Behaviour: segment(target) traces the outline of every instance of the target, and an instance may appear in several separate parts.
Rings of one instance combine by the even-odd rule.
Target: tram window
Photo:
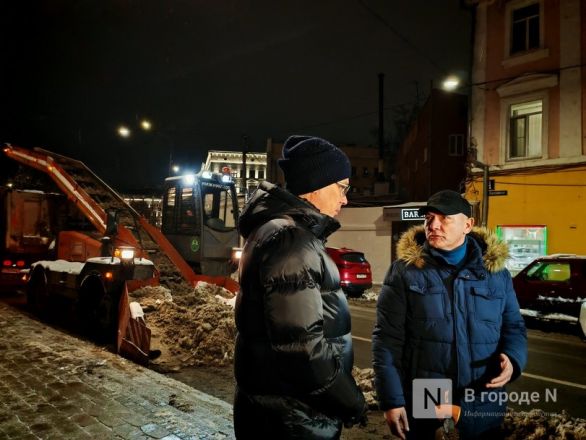
[[[206,187],[204,187],[203,204],[203,208],[206,226],[207,225],[213,229],[222,231],[223,230],[233,229],[235,226],[233,202],[229,192],[225,189]]]
[[[181,193],[181,202],[180,219],[179,224],[182,231],[192,230],[197,223],[197,219],[195,213],[195,204],[193,196],[193,187],[188,187],[186,188],[182,188]]]
[[[175,206],[176,188],[172,187],[174,188],[169,188],[167,194],[167,206]]]

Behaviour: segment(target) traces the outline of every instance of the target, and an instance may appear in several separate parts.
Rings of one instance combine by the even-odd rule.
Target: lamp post
[[[472,136],[471,130],[472,120],[472,91],[468,89],[467,100],[467,134],[466,138],[467,142],[467,152],[468,172],[470,173],[472,167],[480,168],[483,172],[483,190],[481,210],[481,227],[488,227],[488,220],[489,198],[490,194],[489,189],[489,170],[490,166],[482,162],[477,159],[477,152],[476,143]],[[454,75],[449,75],[442,83],[442,88],[447,91],[453,91],[461,87],[460,79]]]
[[[472,166],[482,169],[483,173],[483,186],[482,207],[481,226],[486,227],[488,226],[488,220],[489,198],[490,194],[489,189],[489,165],[485,164],[481,162],[476,159],[477,153],[476,145],[469,142],[468,151],[468,157],[467,162]],[[468,125],[469,136],[470,134],[470,122]]]

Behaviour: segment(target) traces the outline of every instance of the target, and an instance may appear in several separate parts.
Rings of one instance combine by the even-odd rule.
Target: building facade
[[[492,194],[488,198],[488,225],[509,242],[513,258],[519,259],[519,267],[526,260],[545,253],[586,253],[586,143],[584,139],[586,84],[584,61],[586,57],[586,3],[579,0],[533,0],[476,1],[474,48],[471,91],[471,147],[476,150],[476,160],[489,169],[489,179],[484,178],[478,169],[472,175],[466,187],[467,199],[484,207],[483,186],[488,184]]]
[[[430,195],[440,190],[449,189],[460,191],[464,188],[466,173],[466,152],[465,143],[467,127],[467,96],[436,89],[432,89],[429,97],[411,126],[405,139],[401,145],[397,154],[395,173],[397,177],[396,183],[399,199],[406,201],[426,201]]]
[[[236,190],[238,195],[243,195],[252,191],[257,188],[260,182],[267,179],[267,154],[263,152],[246,152],[209,150],[203,169],[214,172],[222,172],[225,170],[231,174],[235,182]]]

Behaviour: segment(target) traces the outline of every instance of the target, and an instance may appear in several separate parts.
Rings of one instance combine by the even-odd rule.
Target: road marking
[[[561,380],[533,374],[527,373],[522,373],[522,376],[538,380],[555,383],[568,386],[582,389],[586,389],[586,385]],[[370,339],[357,336],[352,336],[352,339],[355,339],[359,341],[368,342],[372,342],[372,340]]]
[[[557,357],[564,358],[572,360],[579,362],[582,362],[584,358],[583,356],[578,356],[570,355],[562,353],[554,353],[550,351],[528,348],[529,353],[535,353],[544,355]]]
[[[372,342],[372,340],[370,339],[357,336],[352,336],[352,339],[354,339],[365,342]]]
[[[582,389],[586,389],[586,385],[560,380],[556,379],[528,373],[522,373],[522,376],[538,380],[555,383],[559,384],[578,388]]]

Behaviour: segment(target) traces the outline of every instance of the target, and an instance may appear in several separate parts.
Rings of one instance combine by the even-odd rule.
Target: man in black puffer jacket
[[[237,383],[234,406],[234,427],[237,438],[306,439],[335,439],[340,437],[342,426],[365,421],[366,401],[351,375],[353,356],[348,303],[341,289],[338,270],[325,251],[325,238],[341,226],[334,218],[345,204],[351,168],[347,156],[339,149],[323,139],[303,136],[291,136],[285,143],[279,165],[283,169],[288,191],[264,181],[246,205],[239,221],[239,230],[246,240],[239,270],[241,289],[237,298],[235,314],[238,333],[235,351],[235,375]]]

